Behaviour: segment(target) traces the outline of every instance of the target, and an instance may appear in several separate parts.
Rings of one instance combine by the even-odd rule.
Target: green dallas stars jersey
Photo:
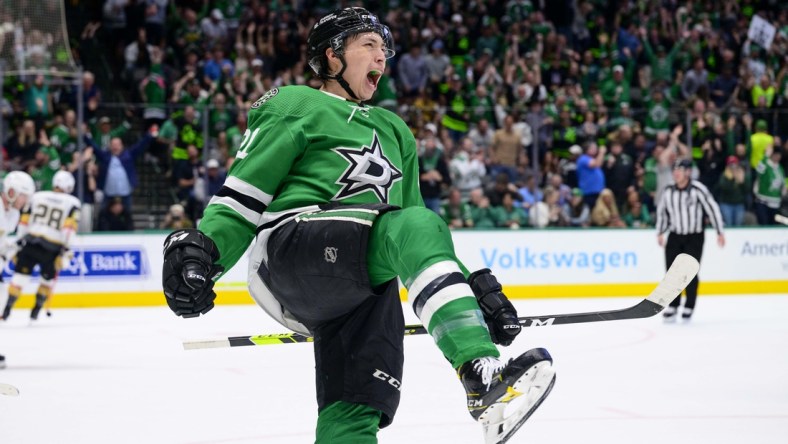
[[[209,202],[199,228],[215,242],[221,254],[220,264],[227,269],[234,265],[250,244],[258,227],[268,224],[267,227],[289,215],[304,211],[317,210],[317,205],[335,201],[348,204],[383,202],[402,207],[423,206],[418,183],[418,165],[415,139],[406,124],[395,114],[382,108],[357,105],[338,96],[304,86],[289,86],[271,90],[253,104],[249,113],[248,126],[224,186]]]

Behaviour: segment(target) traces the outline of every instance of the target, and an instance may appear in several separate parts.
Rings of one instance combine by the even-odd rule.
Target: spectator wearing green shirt
[[[178,127],[174,121],[183,114],[177,111],[171,115],[162,125],[159,131],[158,137],[149,149],[154,158],[157,165],[165,171],[169,171],[170,166],[170,151],[178,138]],[[151,151],[155,147],[156,152]]]
[[[471,122],[475,124],[482,120],[493,122],[496,120],[495,113],[495,102],[493,94],[490,93],[485,85],[479,84],[475,90],[475,94],[470,97],[471,118]]]
[[[514,206],[514,198],[513,193],[509,193],[505,193],[502,197],[501,205],[494,208],[493,216],[497,227],[516,229],[528,226],[528,214],[522,208]]]
[[[62,122],[54,128],[52,130],[49,136],[50,143],[58,150],[61,160],[65,164],[70,163],[74,153],[77,148],[77,134],[76,115],[74,111],[70,109],[63,114]]]
[[[208,101],[209,95],[207,91],[203,90],[198,79],[196,79],[194,71],[187,71],[181,78],[174,83],[170,100],[174,103],[182,105],[205,105]]]
[[[28,116],[36,120],[39,126],[44,121],[50,118],[53,110],[53,102],[47,81],[44,75],[38,73],[30,84],[25,89],[25,108]]]
[[[229,128],[226,133],[226,137],[228,148],[228,152],[226,155],[227,160],[226,165],[227,169],[230,168],[234,160],[244,135],[247,129],[247,112],[239,112],[236,117],[235,125]]]
[[[209,134],[212,139],[214,139],[229,128],[234,121],[233,115],[227,107],[227,101],[226,96],[222,93],[216,93],[213,97],[211,109],[209,115]]]
[[[222,13],[230,35],[234,35],[239,26],[239,24],[244,8],[245,1],[241,0],[215,0],[213,3],[215,7],[221,11]]]
[[[166,117],[166,95],[167,87],[165,79],[163,75],[162,60],[163,55],[161,49],[154,47],[151,53],[151,66],[148,74],[140,83],[139,88],[142,100],[145,104],[143,113],[143,117],[145,121],[145,130],[149,129],[153,124],[160,125]]]
[[[606,51],[601,53],[600,52],[599,61],[600,65],[596,74],[597,78],[596,84],[599,88],[607,81],[613,77],[613,71],[614,67],[613,60],[615,51],[608,52]],[[586,90],[588,92],[590,88]]]
[[[474,224],[470,206],[462,200],[462,196],[459,189],[452,187],[449,192],[448,198],[446,203],[442,204],[439,213],[450,229],[467,228],[472,228]]]
[[[615,109],[619,107],[622,102],[631,102],[631,97],[630,86],[635,65],[634,59],[630,57],[626,68],[620,65],[616,65],[613,69],[613,73],[612,78],[606,80],[601,87],[601,92],[606,106]],[[628,47],[623,50],[628,53]]]
[[[620,102],[618,112],[614,117],[609,120],[607,127],[612,130],[617,130],[623,127],[627,127],[631,133],[631,128],[636,127],[637,123],[632,115],[632,108],[628,102]]]
[[[630,187],[627,193],[625,211],[622,218],[627,227],[634,228],[641,228],[653,226],[653,221],[649,211],[646,206],[642,203],[640,195],[634,187]]]
[[[111,139],[115,137],[120,137],[122,138],[131,127],[131,125],[126,119],[119,125],[113,128],[112,126],[111,117],[105,116],[99,119],[93,127],[91,132],[94,142],[103,150],[107,150]]]
[[[747,177],[747,172],[740,164],[739,160],[736,156],[730,155],[726,160],[726,168],[721,176],[717,187],[718,193],[718,201],[725,226],[739,226],[743,224],[747,195],[749,192]]]
[[[203,2],[203,7],[200,13],[188,7],[181,8],[180,15],[175,8],[176,1],[170,2],[171,10],[170,17],[177,22],[174,34],[174,39],[171,45],[175,48],[174,54],[182,64],[187,53],[198,50],[203,47],[205,39],[200,26],[199,20],[207,14],[209,6],[209,2]]]
[[[34,161],[28,169],[28,171],[36,184],[37,191],[52,191],[52,179],[56,172],[60,170],[60,158],[55,148],[51,146],[42,131],[41,145],[35,155]]]
[[[657,45],[656,52],[652,46],[648,34],[645,28],[640,28],[640,36],[641,34],[645,54],[649,62],[651,69],[651,76],[652,82],[665,82],[670,83],[674,77],[674,72],[673,68],[676,56],[685,42],[681,39],[675,43],[668,53],[663,45]]]
[[[782,198],[786,193],[786,178],[784,170],[780,164],[783,154],[781,148],[772,146],[767,147],[767,154],[756,167],[756,176],[754,188],[755,192],[755,211],[759,225],[776,225],[775,217],[781,204]]]
[[[493,208],[491,207],[489,199],[484,193],[483,189],[481,187],[471,190],[469,200],[469,206],[474,228],[494,228],[496,225]]]
[[[655,88],[652,93],[650,98],[647,99],[646,103],[647,113],[645,117],[645,133],[651,137],[656,137],[658,132],[670,132],[670,102],[665,96],[661,88]]]

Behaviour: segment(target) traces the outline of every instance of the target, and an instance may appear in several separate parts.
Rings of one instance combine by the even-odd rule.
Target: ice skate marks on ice
[[[507,393],[496,403],[490,406],[485,412],[481,414],[478,420],[482,425],[486,444],[503,444],[511,438],[540,405],[553,388],[556,373],[550,361],[541,361],[531,367],[507,389]]]

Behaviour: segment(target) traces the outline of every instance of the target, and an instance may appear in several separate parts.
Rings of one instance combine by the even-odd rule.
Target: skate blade
[[[489,407],[478,420],[482,423],[486,444],[502,444],[508,441],[530,417],[541,404],[551,391],[555,382],[555,370],[549,361],[544,361],[536,364],[532,367],[520,378],[516,381],[512,388],[514,392],[522,393],[510,401],[497,403]]]
[[[19,390],[15,387],[11,385],[2,383],[0,383],[0,394],[8,396],[18,396],[19,394]]]

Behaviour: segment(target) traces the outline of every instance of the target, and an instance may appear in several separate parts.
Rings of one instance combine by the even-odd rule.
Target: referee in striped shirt
[[[717,233],[717,243],[722,248],[725,243],[721,213],[718,205],[705,185],[691,178],[692,162],[688,159],[680,159],[674,164],[672,172],[674,183],[665,189],[658,204],[656,225],[658,245],[665,246],[666,267],[670,266],[679,253],[687,253],[700,262],[704,241],[704,214],[707,216]],[[682,318],[687,321],[691,318],[696,301],[699,282],[697,274],[686,288],[686,299],[682,313]],[[678,295],[665,310],[663,315],[667,321],[675,320],[682,295]],[[665,244],[665,235],[669,231],[667,242]]]

